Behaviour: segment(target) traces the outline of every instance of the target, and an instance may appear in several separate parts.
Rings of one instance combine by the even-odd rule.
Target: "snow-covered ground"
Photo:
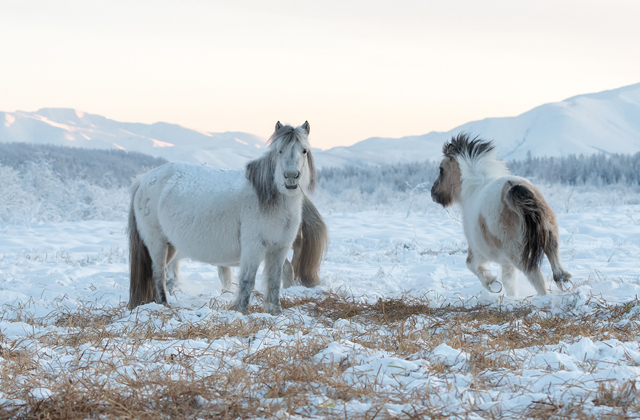
[[[320,208],[330,229],[330,248],[321,269],[322,286],[311,289],[296,287],[283,291],[284,314],[276,318],[261,312],[259,292],[253,296],[250,316],[227,310],[233,294],[222,290],[215,267],[193,262],[183,263],[183,287],[170,299],[171,309],[151,304],[127,312],[128,274],[125,223],[93,221],[25,226],[0,225],[0,347],[0,415],[21,417],[43,410],[62,415],[64,407],[84,417],[121,415],[136,417],[139,409],[160,416],[328,418],[453,416],[463,418],[559,417],[585,413],[595,417],[638,415],[640,410],[636,388],[640,379],[640,300],[640,205],[617,205],[573,196],[575,204],[562,207],[563,197],[551,198],[558,212],[561,257],[575,279],[571,289],[563,292],[550,284],[551,295],[538,298],[521,275],[518,299],[487,293],[465,265],[466,247],[457,213],[419,204],[407,215],[407,207],[388,206],[377,210],[345,212],[326,204]],[[544,272],[550,280],[550,269],[545,259]]]

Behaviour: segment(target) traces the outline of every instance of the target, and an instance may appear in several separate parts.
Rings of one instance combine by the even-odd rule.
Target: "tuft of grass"
[[[535,350],[563,342],[572,342],[588,336],[595,340],[637,341],[635,304],[613,305],[593,301],[588,312],[556,314],[525,304],[509,308],[499,305],[435,305],[428,300],[407,296],[369,301],[331,292],[318,297],[282,298],[284,317],[246,316],[226,310],[226,303],[212,301],[208,308],[183,309],[165,308],[157,310],[143,307],[129,313],[124,304],[113,308],[89,303],[73,310],[60,308],[41,318],[31,315],[26,306],[3,311],[2,321],[29,323],[34,331],[15,341],[0,334],[0,418],[47,419],[127,418],[146,419],[192,418],[329,418],[354,419],[417,418],[513,418],[514,413],[502,412],[498,406],[481,410],[478,404],[491,393],[527,394],[528,389],[506,383],[504,375],[520,375],[526,360],[514,354],[519,349]],[[631,418],[640,414],[635,382],[599,385],[586,404],[538,400],[526,408],[525,418],[594,418],[605,409],[609,418]],[[357,371],[371,354],[386,354],[399,359],[423,363],[417,372],[396,367],[393,373]],[[360,349],[336,360],[321,361],[315,357],[334,342]],[[434,350],[443,343],[466,354],[456,366],[432,356]],[[461,374],[469,382],[456,407],[441,396],[457,392],[455,377]],[[259,301],[250,311],[261,313]],[[428,379],[412,387],[414,378]],[[597,369],[585,363],[585,371]]]

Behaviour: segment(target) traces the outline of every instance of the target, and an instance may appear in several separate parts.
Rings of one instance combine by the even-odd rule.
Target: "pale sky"
[[[121,121],[152,123],[163,121],[212,132],[244,131],[268,138],[277,120],[295,125],[310,121],[312,146],[324,148],[351,144],[372,136],[396,137],[448,130],[471,120],[516,115],[541,104],[640,82],[640,0],[434,1],[395,0],[391,1],[263,1],[134,1],[0,1],[0,111],[33,111],[45,107],[69,107]]]

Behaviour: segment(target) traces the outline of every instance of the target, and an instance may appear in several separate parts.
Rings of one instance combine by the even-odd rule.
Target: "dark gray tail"
[[[295,276],[301,284],[307,287],[312,287],[319,284],[319,278],[318,273],[321,262],[328,245],[328,234],[327,227],[317,209],[310,200],[304,197],[302,211],[302,220],[299,232],[293,246],[294,252],[292,263]]]
[[[524,244],[521,256],[522,269],[527,272],[532,271],[540,265],[544,254],[544,250],[548,247],[549,237],[549,230],[547,226],[546,216],[546,203],[542,202],[530,188],[522,184],[516,184],[506,193],[507,204],[523,218],[523,240]]]
[[[130,263],[130,288],[129,309],[133,309],[140,305],[154,301],[154,293],[152,283],[152,261],[148,250],[141,238],[138,231],[134,209],[134,200],[135,194],[139,186],[139,182],[136,182],[131,189],[131,201],[128,224]]]

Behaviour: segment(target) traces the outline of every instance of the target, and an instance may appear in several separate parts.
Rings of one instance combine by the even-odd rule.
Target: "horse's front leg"
[[[245,313],[247,312],[251,294],[255,285],[256,274],[264,254],[258,249],[253,248],[251,251],[243,252],[241,257],[240,268],[240,276],[237,296],[232,306],[232,309]]]
[[[284,261],[285,261],[288,248],[282,248],[284,249],[271,250],[267,255],[265,261],[265,270],[267,277],[267,291],[265,299],[265,312],[275,315],[280,315],[282,312],[279,296],[280,296],[280,288]]]
[[[501,283],[497,281],[497,278],[487,269],[486,264],[489,261],[478,252],[469,247],[466,263],[468,268],[478,277],[484,287],[489,291],[495,293],[499,293],[502,289]]]

